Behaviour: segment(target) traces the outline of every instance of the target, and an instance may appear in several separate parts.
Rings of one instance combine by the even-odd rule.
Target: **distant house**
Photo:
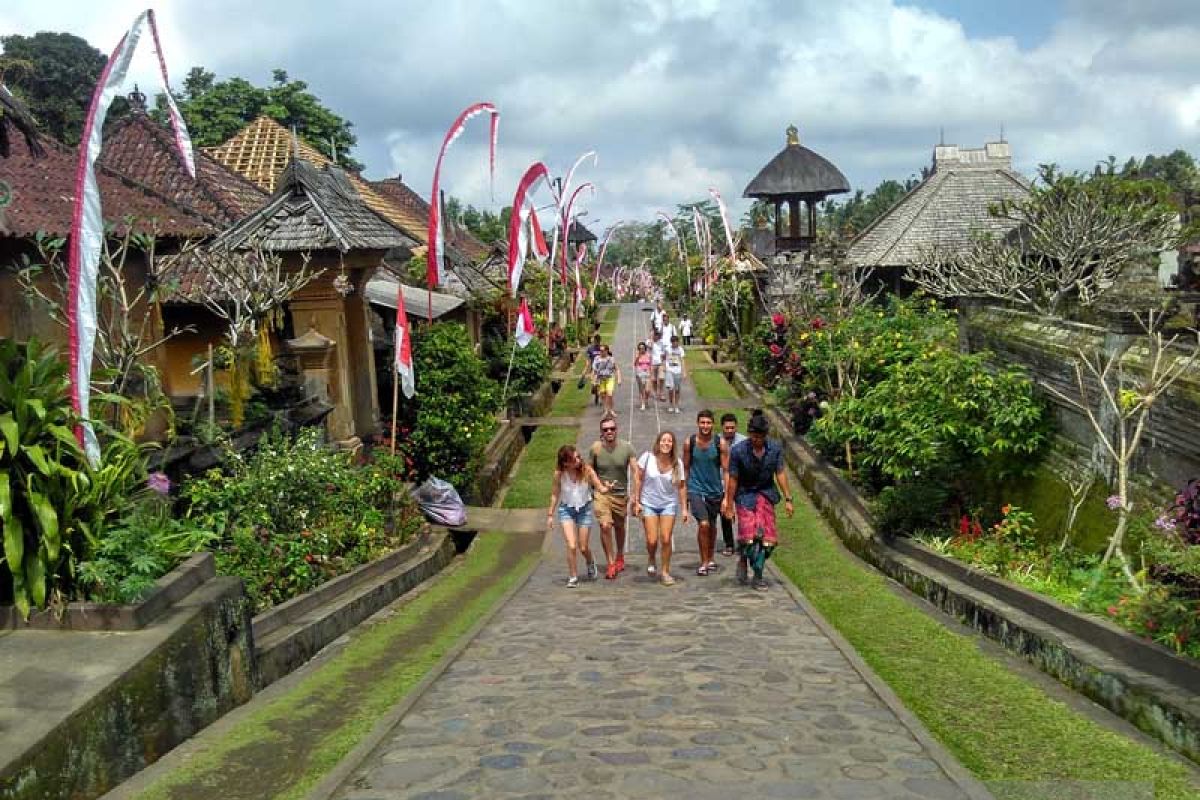
[[[1030,182],[1012,169],[1008,142],[992,142],[979,149],[962,149],[953,145],[939,145],[934,148],[932,172],[927,178],[857,236],[849,246],[846,259],[851,266],[875,268],[877,280],[897,291],[905,291],[902,276],[904,268],[917,262],[930,248],[952,253],[968,249],[975,235],[985,232],[1002,237],[1014,227],[1012,222],[991,215],[989,208],[1000,201],[1024,199],[1030,192]]]

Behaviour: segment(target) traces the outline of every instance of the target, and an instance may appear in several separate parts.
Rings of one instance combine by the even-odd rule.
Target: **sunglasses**
[[[615,427],[601,427],[600,431],[606,433],[610,432],[614,432],[618,429],[614,426]]]

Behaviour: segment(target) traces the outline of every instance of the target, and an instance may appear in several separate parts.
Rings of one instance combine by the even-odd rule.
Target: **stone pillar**
[[[329,431],[332,438],[348,438],[335,434],[334,415],[338,413],[334,387],[333,358],[336,342],[320,333],[310,324],[306,334],[286,342],[289,349],[296,357],[301,373],[305,394],[335,407],[329,418]]]

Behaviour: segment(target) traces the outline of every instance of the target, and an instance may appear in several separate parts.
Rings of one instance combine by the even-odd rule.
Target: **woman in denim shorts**
[[[669,431],[663,431],[657,436],[653,450],[643,454],[638,462],[634,509],[635,515],[641,517],[645,532],[648,557],[647,573],[651,578],[658,577],[662,585],[669,586],[676,584],[670,573],[672,549],[672,535],[676,516],[682,513],[682,520],[685,524],[689,518],[685,487],[685,474],[682,461],[677,454],[675,435]],[[661,573],[657,573],[656,552],[661,544]]]
[[[585,559],[587,580],[594,580],[597,576],[597,568],[589,546],[590,528],[596,525],[593,508],[593,488],[602,493],[608,491],[591,466],[585,463],[574,445],[564,445],[558,450],[557,463],[553,476],[551,497],[547,517],[547,528],[552,527],[555,516],[559,521],[567,547],[568,577],[566,585],[569,589],[578,586],[577,565],[577,555],[580,551]]]

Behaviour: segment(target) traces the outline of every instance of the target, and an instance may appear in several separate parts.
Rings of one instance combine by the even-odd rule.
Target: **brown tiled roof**
[[[428,220],[431,205],[415,191],[397,178],[391,178],[369,183],[372,189],[386,197],[418,219]],[[478,239],[468,231],[457,226],[449,225],[446,231],[446,246],[456,249],[468,259],[478,263],[487,259],[491,253],[491,247]]]
[[[238,220],[262,206],[269,197],[266,192],[201,151],[194,153],[197,177],[193,179],[187,172],[175,146],[171,131],[142,113],[134,112],[116,123],[106,134],[100,164],[146,188],[202,215],[216,227],[223,227]]]
[[[44,158],[34,159],[23,137],[14,137],[10,142],[10,156],[0,161],[0,179],[8,184],[12,192],[11,204],[0,210],[0,237],[30,237],[40,231],[57,235],[69,234],[72,219],[77,152],[46,137],[38,139],[46,152]],[[100,163],[96,171],[101,193],[104,218],[119,230],[123,230],[125,217],[133,217],[139,230],[175,237],[199,237],[214,234],[217,228],[202,214],[144,187]]]

